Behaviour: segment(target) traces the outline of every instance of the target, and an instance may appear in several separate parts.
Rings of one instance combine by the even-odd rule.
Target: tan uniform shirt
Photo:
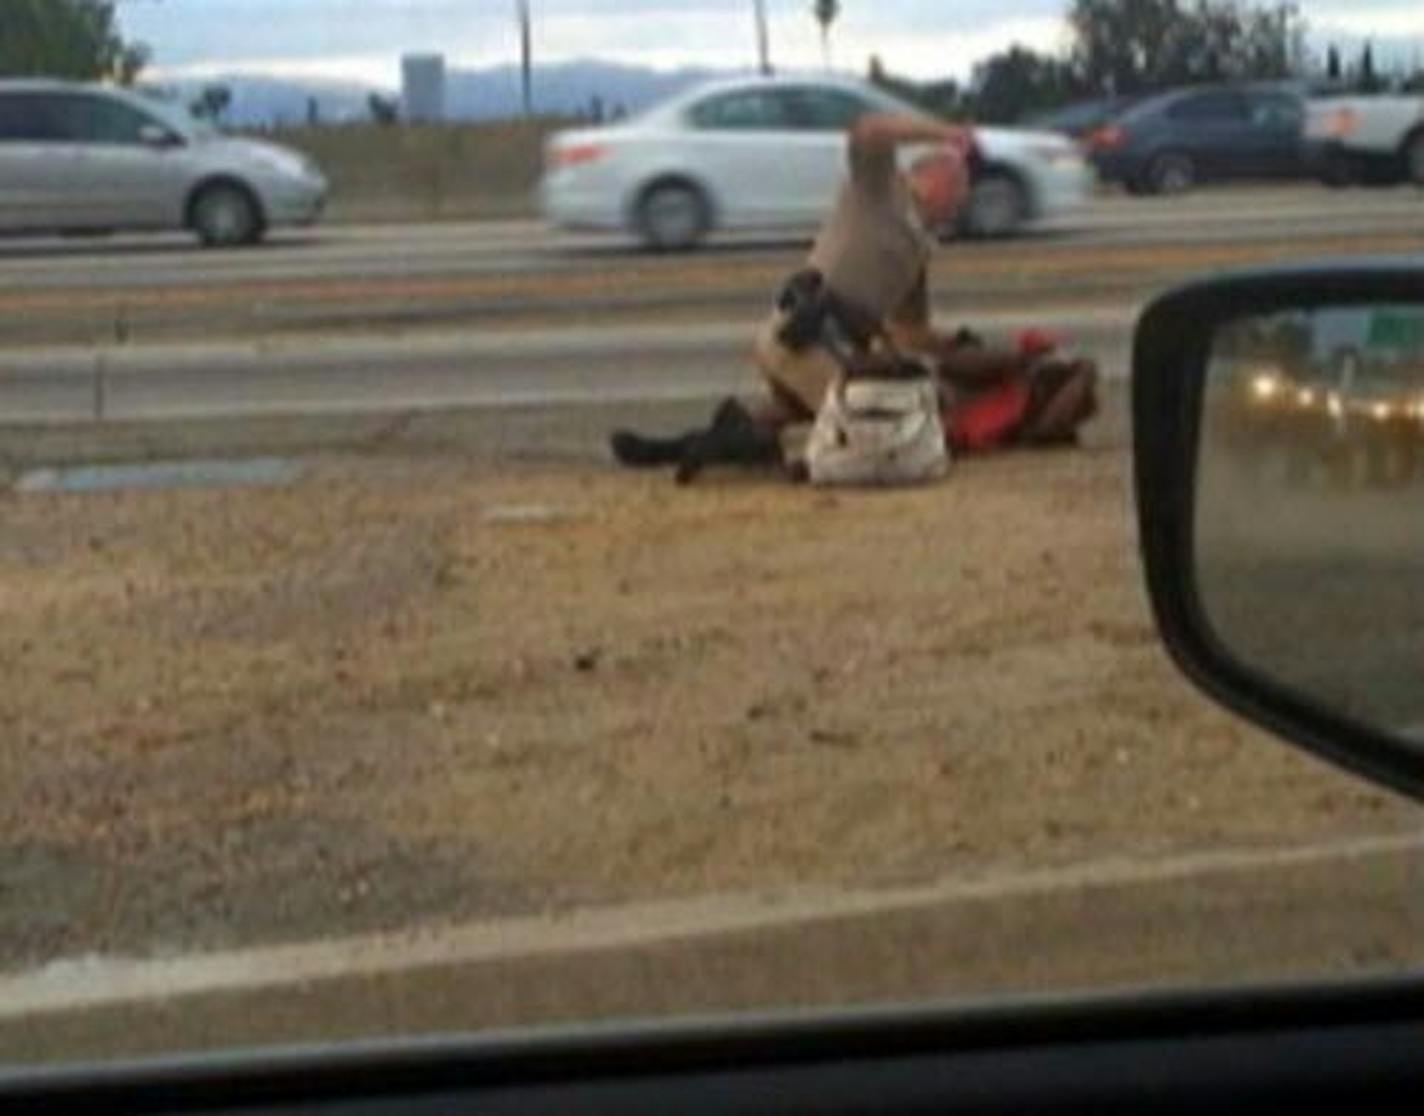
[[[808,263],[822,273],[831,289],[886,322],[925,324],[928,316],[927,273],[932,244],[920,220],[906,182],[897,170],[893,153],[890,149],[861,152],[851,149],[851,174],[841,189],[831,215],[815,242]]]
[[[807,264],[823,273],[830,289],[868,311],[888,325],[920,326],[929,324],[927,273],[932,244],[920,221],[907,184],[897,170],[893,149],[861,150],[851,146],[850,175],[840,191],[833,210],[814,244]],[[776,312],[761,329],[756,346],[756,362],[780,395],[793,397],[809,412],[815,413],[839,370],[832,356],[818,345],[797,354],[783,347],[775,337],[784,319]]]

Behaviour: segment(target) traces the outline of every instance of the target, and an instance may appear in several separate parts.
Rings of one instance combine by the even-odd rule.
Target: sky
[[[394,88],[398,81],[399,55],[408,52],[440,52],[454,67],[477,68],[515,61],[519,51],[514,0],[119,0],[124,33],[150,44],[157,76],[175,77],[238,72],[345,79]],[[842,0],[842,14],[832,33],[833,65],[863,72],[871,54],[878,54],[892,71],[920,78],[966,75],[977,60],[1017,42],[1045,52],[1063,45],[1065,0]],[[664,69],[695,66],[735,69],[755,63],[756,43],[753,0],[528,0],[535,17],[534,51],[539,62],[595,57]],[[1424,0],[1302,0],[1299,4],[1318,42],[1335,35],[1413,40],[1424,56]],[[767,0],[773,61],[781,69],[815,69],[822,66],[818,28],[811,15],[811,0]]]

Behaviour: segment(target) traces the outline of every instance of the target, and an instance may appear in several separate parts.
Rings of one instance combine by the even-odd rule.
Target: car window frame
[[[836,87],[808,84],[787,87],[785,91],[796,131],[815,133],[845,133],[861,118],[879,111],[877,105],[868,97],[855,91]],[[859,110],[854,117],[844,122],[814,124],[801,99],[816,97],[837,98],[847,103],[854,103]]]
[[[1175,1111],[1219,1112],[1224,1101],[1294,1090],[1335,1096],[1395,1098],[1405,1084],[1421,1081],[1417,1031],[1424,1020],[1424,973],[1307,984],[1245,985],[1189,991],[1096,993],[1069,998],[1004,998],[957,1005],[850,1009],[834,1012],[760,1014],[662,1023],[575,1026],[531,1031],[238,1052],[145,1062],[0,1072],[0,1107],[8,1111],[196,1112],[359,1111],[365,1113],[447,1111],[489,1106],[493,1111],[560,1114],[617,1110],[720,1112],[750,1097],[773,1098],[777,1111],[1084,1111],[1150,1096],[1173,1097]]]
[[[778,88],[744,88],[713,92],[687,106],[683,114],[684,122],[690,131],[709,134],[763,134],[798,130],[792,122],[788,108],[789,102]],[[711,106],[752,98],[761,99],[769,103],[781,105],[781,123],[764,125],[729,125],[724,123],[708,124],[701,120],[700,113]]]
[[[106,112],[118,114],[125,113],[132,117],[136,125],[132,139],[117,138],[101,135],[96,132],[86,135],[71,134],[67,139],[60,141],[86,146],[113,148],[147,147],[142,137],[144,128],[160,128],[163,132],[168,143],[178,139],[173,129],[159,118],[126,100],[90,90],[61,91],[55,95],[57,99],[69,102],[71,107],[83,104],[91,112],[96,105]]]

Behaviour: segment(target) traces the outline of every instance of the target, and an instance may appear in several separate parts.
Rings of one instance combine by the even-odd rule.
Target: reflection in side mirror
[[[1424,303],[1332,304],[1239,317],[1217,323],[1205,369],[1197,461],[1193,536],[1196,589],[1202,617],[1222,651],[1246,669],[1325,711],[1424,752]]]

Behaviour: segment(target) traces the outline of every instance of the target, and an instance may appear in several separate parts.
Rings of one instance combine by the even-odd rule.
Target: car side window
[[[1244,121],[1247,117],[1247,106],[1244,98],[1237,93],[1218,91],[1190,96],[1168,109],[1168,116],[1174,120],[1198,123],[1228,123]]]
[[[142,133],[145,127],[160,126],[154,119],[132,107],[111,98],[92,95],[73,95],[62,98],[63,125],[70,140],[74,142],[108,145],[136,145],[142,143]]]
[[[32,93],[13,93],[0,95],[0,143],[46,143],[65,142],[68,138],[62,122],[62,109],[58,98],[52,95]]]
[[[1299,101],[1286,95],[1268,94],[1253,98],[1250,105],[1251,123],[1266,127],[1292,127],[1302,124],[1304,117],[1304,107]]]
[[[696,128],[706,130],[780,130],[794,127],[785,97],[773,91],[755,90],[722,94],[711,97],[693,106],[689,113],[690,123]]]
[[[845,91],[807,88],[788,92],[789,109],[795,126],[802,129],[820,131],[848,131],[859,118],[873,111],[873,106],[863,99]]]

